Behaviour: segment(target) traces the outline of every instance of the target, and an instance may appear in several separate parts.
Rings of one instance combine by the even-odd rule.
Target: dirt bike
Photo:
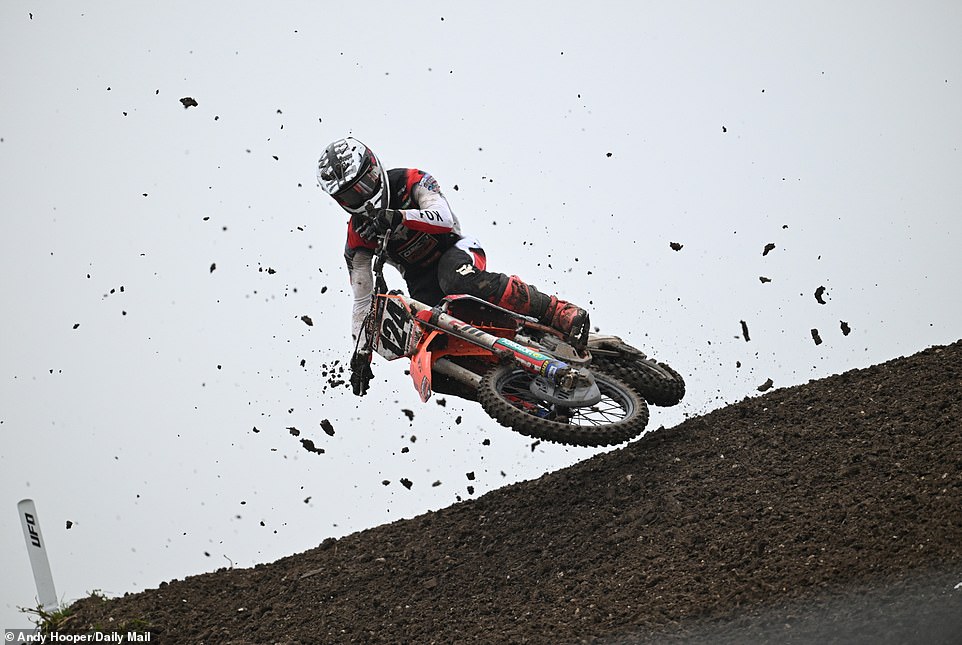
[[[577,446],[607,446],[625,442],[643,433],[649,418],[648,403],[661,406],[676,405],[686,393],[683,378],[669,366],[651,359],[616,336],[588,333],[582,343],[566,340],[561,333],[530,318],[469,295],[448,295],[434,308],[396,291],[388,291],[383,272],[391,229],[380,237],[373,258],[375,289],[351,363],[356,378],[359,366],[365,366],[363,391],[372,375],[369,366],[373,351],[389,361],[404,358],[410,359],[409,373],[423,403],[435,392],[449,394],[478,402],[487,414],[506,427],[533,438]]]

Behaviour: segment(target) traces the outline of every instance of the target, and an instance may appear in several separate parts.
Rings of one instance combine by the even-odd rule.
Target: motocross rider
[[[372,257],[378,237],[394,228],[388,247],[388,263],[397,268],[405,280],[411,297],[433,307],[447,294],[468,294],[521,314],[530,316],[562,333],[566,338],[576,343],[587,336],[589,317],[585,310],[569,302],[542,293],[516,276],[487,271],[485,252],[476,240],[463,234],[459,223],[435,179],[424,171],[412,168],[385,169],[371,149],[356,139],[350,137],[331,142],[320,157],[317,172],[318,183],[349,215],[345,253],[354,299],[352,315],[352,335],[355,341],[359,338],[373,291]],[[352,362],[352,388],[356,395],[363,396],[373,375],[368,358]]]

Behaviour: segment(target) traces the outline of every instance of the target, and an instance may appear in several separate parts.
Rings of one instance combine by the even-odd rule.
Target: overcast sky
[[[435,175],[466,231],[482,240],[493,267],[591,308],[595,325],[622,336],[685,374],[689,394],[677,408],[651,410],[653,430],[752,395],[768,378],[782,388],[962,338],[962,255],[962,5],[956,2],[662,3],[407,3],[45,2],[0,3],[0,213],[0,294],[0,627],[27,626],[16,607],[35,605],[35,591],[15,506],[25,496],[36,500],[59,594],[67,603],[96,589],[113,596],[226,566],[247,567],[314,547],[322,540],[425,512],[566,466],[599,452],[531,442],[487,419],[479,407],[448,397],[421,405],[401,363],[375,362],[376,382],[365,400],[329,387],[324,367],[350,357],[350,299],[342,253],[345,216],[315,185],[316,159],[329,141],[351,134],[373,147],[385,165],[419,167]],[[301,438],[312,440],[325,454],[305,451]]]

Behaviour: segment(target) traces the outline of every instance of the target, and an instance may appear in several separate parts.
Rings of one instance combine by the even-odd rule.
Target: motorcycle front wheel
[[[506,363],[493,368],[483,376],[478,388],[478,400],[485,412],[501,424],[527,436],[568,445],[591,447],[615,445],[625,442],[641,434],[648,423],[648,409],[645,400],[629,386],[617,378],[603,372],[591,370],[602,396],[601,401],[591,406],[579,407],[558,406],[543,400],[530,390],[530,385],[535,376],[512,364]]]

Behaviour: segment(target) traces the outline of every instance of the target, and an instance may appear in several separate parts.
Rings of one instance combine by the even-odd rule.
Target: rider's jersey
[[[453,213],[436,180],[430,175],[418,169],[400,168],[387,171],[390,194],[388,208],[401,210],[401,224],[392,235],[388,248],[388,261],[402,273],[430,268],[436,264],[442,253],[462,239],[459,222]],[[352,334],[357,339],[364,318],[368,311],[373,290],[372,258],[377,241],[362,238],[356,231],[356,221],[361,216],[355,215],[349,220],[345,253],[354,299],[352,315]]]

